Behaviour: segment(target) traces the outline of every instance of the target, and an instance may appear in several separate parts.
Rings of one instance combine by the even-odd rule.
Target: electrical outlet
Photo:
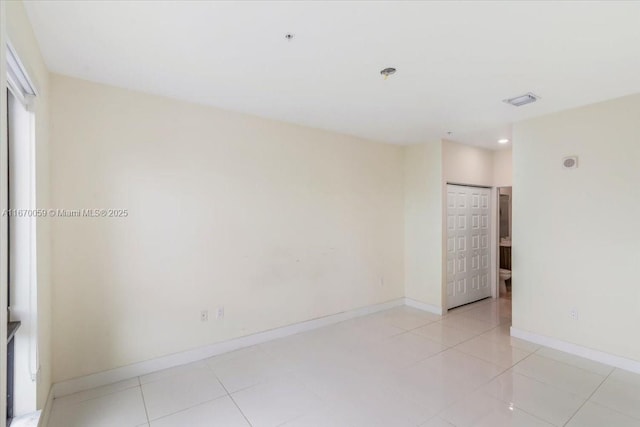
[[[578,320],[579,316],[578,315],[578,311],[574,308],[573,310],[572,308],[569,314],[571,319],[574,320]]]
[[[41,381],[41,367],[38,367],[36,373],[31,373],[31,381],[39,384]]]
[[[200,314],[200,320],[203,322],[207,322],[208,320],[208,310],[202,310]]]
[[[217,308],[216,315],[216,319],[219,320],[223,319],[224,317],[224,307],[221,306]]]

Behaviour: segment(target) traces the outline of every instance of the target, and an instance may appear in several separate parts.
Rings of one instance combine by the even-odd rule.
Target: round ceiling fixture
[[[503,144],[505,144],[509,142],[509,139],[503,138],[505,139],[500,139],[499,138],[498,143]]]
[[[563,160],[563,167],[566,169],[574,169],[578,167],[578,157],[576,156],[568,156],[570,157],[565,157]]]
[[[286,35],[285,33],[285,38],[288,42],[289,41],[293,40],[294,36],[294,34],[292,33],[287,33]]]
[[[380,74],[384,76],[385,80],[390,76],[396,73],[396,69],[392,67],[388,67],[380,71]]]

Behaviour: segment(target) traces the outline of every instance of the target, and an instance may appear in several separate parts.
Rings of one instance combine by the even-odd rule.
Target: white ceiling
[[[363,2],[323,2],[87,1],[33,1],[25,4],[48,66],[53,72],[271,118],[398,144],[418,143],[446,137],[465,143],[499,149],[496,139],[510,136],[510,122],[640,91],[640,2]],[[542,96],[536,104],[515,108],[500,101],[530,91]],[[396,67],[399,71],[385,82],[378,72],[384,67]],[[287,31],[295,34],[294,41],[285,41]]]

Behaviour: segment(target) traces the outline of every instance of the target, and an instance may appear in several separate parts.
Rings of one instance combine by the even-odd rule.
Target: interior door
[[[489,246],[490,236],[490,189],[486,188],[462,186],[447,184],[447,191],[446,241],[447,261],[446,281],[447,293],[447,308],[452,308],[491,296],[490,275],[490,250]]]

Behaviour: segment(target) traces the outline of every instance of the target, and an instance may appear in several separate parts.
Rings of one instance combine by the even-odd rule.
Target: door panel
[[[491,288],[489,284],[490,264],[489,236],[490,230],[490,189],[452,185],[447,185],[447,269],[446,273],[447,293],[447,307],[451,308],[491,296]]]

